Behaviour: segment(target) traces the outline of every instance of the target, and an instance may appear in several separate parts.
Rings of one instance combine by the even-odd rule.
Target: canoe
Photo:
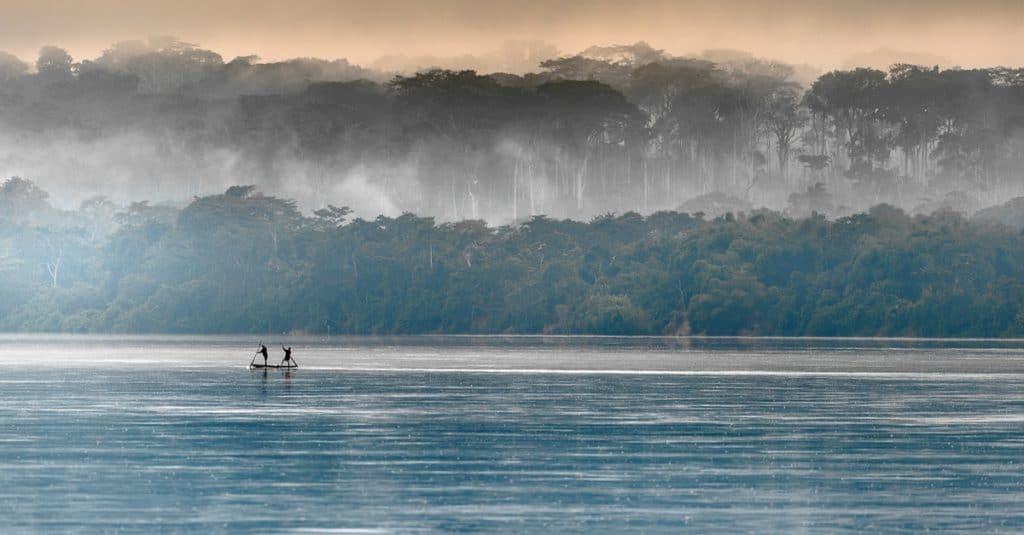
[[[289,368],[289,369],[299,367],[296,365],[270,365],[256,364],[254,363],[249,366],[251,368]]]

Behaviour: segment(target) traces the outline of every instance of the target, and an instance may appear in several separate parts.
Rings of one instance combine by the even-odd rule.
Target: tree
[[[334,229],[342,226],[346,220],[348,215],[353,211],[347,206],[338,207],[329,204],[326,208],[316,210],[314,213],[318,220],[320,225],[325,229]]]
[[[0,217],[6,217],[16,220],[21,220],[46,209],[50,207],[48,202],[49,194],[38,187],[32,181],[18,177],[12,177],[0,185]]]
[[[836,134],[840,137],[839,142],[846,146],[847,170],[856,170],[859,176],[866,176],[872,173],[877,163],[883,163],[887,160],[889,151],[882,132],[880,121],[883,116],[883,109],[878,105],[880,96],[886,85],[886,73],[872,69],[859,68],[851,71],[833,71],[824,75],[812,84],[806,100],[811,110],[829,118],[836,127]]]
[[[796,89],[787,85],[776,90],[769,98],[766,121],[769,129],[775,140],[779,172],[783,179],[787,179],[787,173],[790,151],[798,132],[807,122],[807,118],[799,104],[799,99]]]
[[[65,50],[61,48],[53,46],[45,46],[40,49],[38,58],[36,62],[36,70],[38,74],[45,82],[50,83],[66,82],[72,79],[75,74],[75,67],[72,56]]]
[[[181,89],[191,84],[197,83],[217,69],[224,67],[223,58],[217,53],[200,48],[195,44],[182,41],[172,36],[153,36],[147,42],[137,41],[128,41],[117,43],[107,50],[96,60],[96,64],[115,72],[128,73],[137,76],[139,80],[139,90],[145,93],[163,93]]]
[[[929,168],[929,147],[936,139],[942,120],[940,114],[940,102],[943,89],[942,79],[937,67],[929,69],[911,65],[900,64],[890,67],[888,88],[883,97],[883,104],[887,120],[895,124],[896,132],[893,138],[894,143],[903,153],[904,164],[903,175],[915,176],[922,181],[926,181]]]
[[[0,51],[0,82],[8,83],[24,75],[28,69],[28,65],[15,56],[6,52]]]

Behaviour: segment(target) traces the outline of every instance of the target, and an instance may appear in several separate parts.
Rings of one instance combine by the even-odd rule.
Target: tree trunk
[[[52,280],[52,288],[57,288],[59,280],[59,273],[62,262],[63,249],[59,247],[57,257],[53,262],[45,264]]]

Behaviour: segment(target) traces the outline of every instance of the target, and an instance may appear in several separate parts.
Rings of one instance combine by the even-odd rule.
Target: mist
[[[500,225],[538,215],[585,220],[607,213],[683,210],[714,215],[767,208],[802,217],[816,211],[837,218],[886,202],[915,214],[947,207],[969,214],[1024,194],[1020,176],[1024,163],[1024,76],[1020,69],[982,69],[896,64],[885,70],[860,67],[826,72],[725,47],[680,57],[641,41],[627,45],[593,45],[569,54],[539,41],[509,41],[484,54],[450,57],[396,56],[367,68],[343,59],[301,58],[266,62],[251,54],[227,60],[218,52],[168,36],[114,43],[94,58],[74,58],[62,47],[43,47],[33,65],[10,54],[0,55],[0,177],[21,176],[41,186],[57,207],[70,209],[100,194],[123,206],[140,201],[186,204],[195,197],[220,193],[235,184],[252,184],[267,194],[294,199],[307,214],[329,205],[348,206],[361,218],[410,212],[444,221],[479,219]],[[450,69],[463,65],[477,66],[481,71]]]

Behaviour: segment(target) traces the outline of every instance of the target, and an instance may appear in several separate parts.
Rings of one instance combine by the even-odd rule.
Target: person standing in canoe
[[[257,352],[257,354],[261,354],[264,359],[264,367],[268,366],[267,365],[268,355],[268,351],[266,346],[262,344],[260,344],[260,348]]]
[[[295,362],[291,355],[292,351],[291,347],[285,348],[282,344],[282,350],[286,353],[282,361],[282,365],[293,366],[297,366],[297,362]]]

